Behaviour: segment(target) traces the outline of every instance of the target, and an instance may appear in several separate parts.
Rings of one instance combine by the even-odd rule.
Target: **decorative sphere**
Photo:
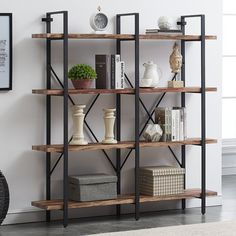
[[[173,24],[173,22],[171,18],[167,16],[162,16],[160,17],[159,17],[158,21],[158,25],[161,30],[170,30],[172,28]]]

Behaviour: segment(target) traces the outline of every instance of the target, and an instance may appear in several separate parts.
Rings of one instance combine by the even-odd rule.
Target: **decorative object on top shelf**
[[[72,145],[87,145],[88,143],[84,138],[83,129],[84,119],[85,115],[83,111],[86,106],[87,105],[77,105],[73,106],[73,115],[74,132],[72,140],[70,143]]]
[[[143,77],[140,82],[140,87],[157,87],[158,84],[162,74],[161,71],[157,66],[157,65],[152,62],[154,61],[148,61],[148,62],[143,64],[143,65],[145,68],[145,69]]]
[[[158,21],[158,25],[161,30],[170,30],[173,26],[173,19],[171,17],[167,16],[163,16],[159,17]]]
[[[90,25],[95,32],[96,33],[102,33],[100,32],[104,33],[104,32],[107,28],[109,20],[108,19],[107,15],[101,12],[101,8],[100,6],[97,8],[98,12],[94,14],[90,17]]]
[[[174,46],[173,47],[173,51],[171,55],[170,56],[169,60],[170,66],[172,71],[170,72],[177,74],[181,72],[182,64],[182,56],[180,52],[179,45],[175,42]],[[168,81],[168,87],[176,88],[180,88],[185,86],[184,85],[183,81],[177,80],[176,79],[176,75],[175,78],[173,81]]]
[[[116,116],[115,118],[114,111],[115,113],[116,109],[103,109],[104,113],[104,117],[105,131],[105,138],[102,142],[102,143],[107,144],[112,144],[117,143],[117,140],[114,139],[114,127]]]
[[[146,129],[145,130],[143,134],[144,139],[149,142],[156,142],[160,141],[161,137],[162,137],[163,131],[160,126],[159,124],[148,124]]]
[[[4,176],[0,170],[0,226],[1,224],[5,218],[7,214],[9,206],[9,191],[7,182]]]
[[[78,65],[74,65],[69,71],[68,75],[69,79],[71,79],[73,86],[77,89],[87,89],[92,87],[94,81],[97,77],[96,71],[90,66],[86,64],[76,64]]]

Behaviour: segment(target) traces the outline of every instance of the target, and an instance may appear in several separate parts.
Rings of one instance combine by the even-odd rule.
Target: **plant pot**
[[[75,89],[87,89],[91,88],[94,80],[92,79],[79,79],[75,80],[73,79],[71,80],[73,85]]]

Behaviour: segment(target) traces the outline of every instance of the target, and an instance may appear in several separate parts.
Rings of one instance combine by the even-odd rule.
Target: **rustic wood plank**
[[[68,91],[70,95],[83,94],[134,94],[135,89],[130,88],[126,88],[128,89],[69,89]],[[149,94],[151,93],[172,92],[177,92],[196,93],[200,93],[202,88],[198,87],[194,87],[174,88],[161,87],[159,88],[140,88],[140,93],[145,93]],[[62,89],[53,89],[49,90],[45,89],[36,89],[32,90],[33,95],[34,94],[49,95],[58,96],[62,96],[64,92]],[[205,92],[216,92],[218,88],[214,87],[207,87]]]
[[[117,198],[118,199],[105,200],[93,201],[83,202],[69,201],[68,207],[71,209],[82,208],[94,207],[99,206],[105,206],[121,204],[121,205],[126,204],[133,204],[134,202],[134,195],[122,195]],[[188,189],[182,194],[163,196],[149,196],[141,195],[140,198],[140,203],[149,202],[166,201],[173,200],[190,199],[195,198],[199,198],[201,195],[201,190],[199,189]],[[33,201],[30,205],[46,210],[62,210],[63,208],[63,201],[61,200],[43,200],[39,201]],[[208,190],[206,192],[206,196],[210,197],[213,196],[217,196],[217,192],[216,192]]]
[[[79,151],[91,151],[98,150],[119,149],[134,148],[135,146],[135,142],[133,141],[122,141],[124,142],[119,142],[116,144],[91,143],[87,145],[69,145],[69,150],[70,152]],[[189,139],[182,141],[178,141],[170,142],[172,141],[166,142],[152,142],[140,141],[140,146],[141,148],[154,147],[166,147],[171,146],[192,145],[200,145],[201,143],[201,139],[197,138],[191,138],[193,139]],[[59,144],[55,144],[53,145],[36,145],[32,146],[32,150],[38,151],[49,152],[53,152],[62,153],[63,151],[63,145]],[[217,143],[217,140],[213,139],[207,139],[206,142],[208,144],[212,144]]]
[[[142,40],[184,40],[189,41],[200,40],[202,36],[198,35],[184,35],[178,34],[180,35],[174,34],[154,34],[152,35],[148,34],[140,34],[139,37]],[[120,39],[127,40],[134,39],[134,35],[132,34],[69,34],[68,37],[70,39]],[[41,34],[32,34],[32,38],[38,38],[36,39],[43,38],[57,39],[61,39],[63,38],[63,34],[49,34],[43,33]],[[204,38],[206,38],[206,40],[216,40],[218,36],[212,35],[208,35]]]

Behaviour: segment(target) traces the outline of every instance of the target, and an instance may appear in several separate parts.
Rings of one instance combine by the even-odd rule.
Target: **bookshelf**
[[[133,204],[135,208],[135,219],[138,220],[140,216],[140,204],[147,202],[152,202],[178,200],[182,200],[182,209],[185,209],[185,199],[197,198],[201,200],[201,213],[205,215],[206,209],[206,197],[216,196],[217,192],[206,189],[206,145],[216,143],[217,140],[206,137],[206,93],[216,92],[218,88],[205,86],[205,44],[206,40],[215,40],[217,36],[205,34],[205,15],[199,15],[181,16],[180,26],[182,34],[161,34],[149,35],[139,34],[139,13],[121,14],[116,15],[116,34],[68,34],[68,11],[46,13],[46,17],[42,19],[46,24],[46,33],[31,35],[35,39],[42,39],[46,41],[47,85],[45,89],[33,89],[31,93],[46,96],[46,144],[42,145],[33,145],[31,150],[45,152],[46,156],[46,196],[44,200],[36,201],[32,201],[31,205],[46,211],[46,221],[50,223],[52,210],[63,210],[63,224],[65,228],[68,224],[68,213],[69,209],[75,209],[102,206],[116,206],[116,213],[118,217],[121,213],[121,206],[124,204]],[[121,54],[121,42],[126,41],[133,41],[135,45],[134,47],[135,75],[135,85],[131,84],[131,88],[121,89],[68,89],[68,50],[69,40],[96,40],[107,39],[116,41],[116,54]],[[179,40],[181,43],[181,53],[183,57],[183,66],[181,72],[181,80],[185,81],[185,46],[186,42],[200,42],[201,46],[201,86],[197,87],[171,88],[164,87],[156,88],[139,88],[139,56],[140,40]],[[145,108],[149,118],[147,119],[146,124],[152,119],[153,111],[148,111],[140,98],[140,94],[157,94],[161,95],[157,100],[156,106],[157,108],[162,100],[169,93],[180,93],[181,97],[181,107],[185,107],[185,93],[199,94],[201,101],[201,137],[172,142],[151,142],[139,141],[145,126],[141,130],[139,116],[140,104]],[[186,167],[186,145],[195,145],[201,148],[201,189],[188,189],[182,194],[158,197],[146,196],[140,194],[139,189],[139,180],[140,148],[158,148],[163,147],[169,149],[182,169]],[[68,199],[68,174],[69,152],[94,151],[101,150],[110,163],[118,178],[117,187],[118,199],[83,202],[75,202]],[[106,145],[99,142],[96,136],[85,120],[85,125],[96,142],[90,143],[85,146],[73,146],[69,144],[68,119],[68,99],[74,104],[71,95],[82,95],[87,94],[96,95],[88,109],[86,116],[96,102],[99,96],[103,94],[113,94],[116,98],[117,119],[116,130],[116,138],[119,143]],[[130,95],[134,96],[135,118],[134,124],[135,132],[134,139],[127,141],[121,140],[121,95]],[[63,143],[59,144],[51,144],[51,96],[58,96],[63,97]],[[122,169],[132,152],[134,152],[134,169],[135,181],[134,185],[135,189],[134,194],[130,195],[123,195],[121,192],[121,177]],[[61,81],[52,68],[51,61],[51,48],[54,40],[62,40],[63,44],[63,81]],[[51,190],[51,175],[57,166],[61,159],[63,162],[63,194],[61,199],[52,199]],[[198,17],[201,21],[201,35],[185,35],[186,18]],[[121,34],[121,18],[133,15],[135,32],[134,34]],[[51,32],[51,28],[53,16],[58,14],[63,16],[63,32],[55,34]],[[51,85],[51,77],[53,73],[62,89],[53,89]],[[114,164],[106,151],[112,149],[116,149],[116,163]],[[177,146],[181,147],[181,156],[179,161],[171,148]],[[53,167],[51,157],[51,153],[58,153],[59,157]],[[121,149],[129,149],[128,154],[123,158],[121,155]]]

